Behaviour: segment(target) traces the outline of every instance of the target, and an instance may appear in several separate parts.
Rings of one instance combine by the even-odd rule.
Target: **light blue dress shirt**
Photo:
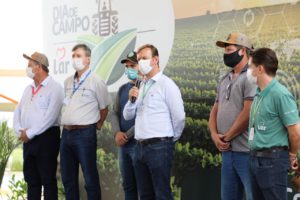
[[[41,84],[42,86],[38,92],[33,96],[32,93],[32,87],[36,92],[37,88],[34,83],[34,82],[30,85],[25,88],[23,95],[14,113],[14,120],[13,124],[16,134],[19,135],[21,129],[26,129],[27,138],[31,139],[37,135],[41,134],[49,128],[53,126],[58,126],[59,124],[60,111],[62,106],[64,95],[62,86],[58,82],[54,81],[52,77],[48,76]]]
[[[124,118],[127,120],[133,119],[136,114],[135,125],[135,139],[141,140],[158,137],[173,137],[174,141],[178,140],[182,133],[184,127],[185,121],[185,115],[182,97],[179,89],[175,83],[171,79],[160,72],[154,76],[150,79],[142,84],[139,90],[139,95],[135,103],[131,103],[131,101],[128,101],[123,111]]]

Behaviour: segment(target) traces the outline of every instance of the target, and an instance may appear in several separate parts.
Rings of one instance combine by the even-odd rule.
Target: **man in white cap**
[[[25,88],[22,98],[15,111],[14,116],[14,128],[19,138],[23,143],[23,170],[26,183],[27,181],[28,187],[27,196],[28,200],[40,200],[42,195],[41,196],[42,186],[44,193],[43,195],[45,200],[54,200],[58,199],[57,194],[57,182],[56,178],[57,162],[57,158],[59,150],[60,137],[59,118],[64,96],[63,89],[52,77],[48,75],[49,69],[49,65],[47,57],[41,53],[36,52],[29,56],[23,54],[24,58],[28,59],[28,66],[26,70],[27,76],[33,79],[33,83]]]
[[[246,193],[246,200],[252,200],[251,186],[249,168],[249,161],[250,157],[249,152],[249,147],[247,142],[248,136],[247,130],[249,119],[249,112],[255,93],[256,85],[249,82],[246,75],[247,74],[249,54],[253,48],[251,43],[246,35],[239,33],[231,33],[225,41],[217,41],[216,45],[219,47],[224,48],[224,53],[223,57],[225,65],[231,68],[229,72],[221,80],[217,89],[217,97],[210,114],[209,125],[211,136],[218,150],[222,152],[221,185],[221,200],[240,200],[243,198],[243,194]]]

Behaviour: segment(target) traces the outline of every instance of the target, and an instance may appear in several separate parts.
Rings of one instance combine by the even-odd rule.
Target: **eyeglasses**
[[[232,82],[228,84],[226,88],[226,100],[229,100],[231,92]]]

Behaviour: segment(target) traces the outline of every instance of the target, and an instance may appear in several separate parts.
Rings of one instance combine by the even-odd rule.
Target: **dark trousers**
[[[172,192],[171,190],[170,183],[171,171],[173,155],[174,148],[174,144],[172,140],[168,140],[166,141],[162,141],[151,144],[144,145],[138,143],[136,147],[136,153],[135,158],[134,165],[136,172],[137,184],[140,197],[140,200],[173,200]]]
[[[85,182],[85,187],[87,194],[88,200],[101,200],[101,193],[96,161],[97,140],[96,131],[96,126],[95,124],[85,128],[73,130],[69,130],[63,129],[61,141],[60,152],[60,158],[62,179],[65,191],[66,200],[79,200],[79,185],[78,181],[79,163],[82,169]]]
[[[290,165],[288,151],[283,151],[279,152],[272,153],[271,157],[262,157],[250,156],[250,164],[251,180],[253,195],[253,199],[258,200],[287,200],[287,175]]]
[[[138,194],[137,190],[136,177],[133,163],[134,161],[135,154],[136,140],[132,137],[124,146],[120,147],[119,152],[119,164],[122,177],[123,188],[125,195],[125,200],[138,200]]]
[[[58,200],[57,191],[57,181],[56,177],[57,165],[57,157],[59,152],[60,134],[60,127],[51,127],[43,133],[35,137],[27,143],[23,143],[23,157],[24,161],[23,168],[24,178],[28,185],[28,189],[27,193],[28,197],[28,200],[41,200],[41,190],[43,185],[44,193],[44,200]]]

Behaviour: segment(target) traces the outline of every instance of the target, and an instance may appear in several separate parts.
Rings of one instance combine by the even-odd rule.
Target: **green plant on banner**
[[[98,149],[97,152],[97,161],[99,172],[101,184],[102,195],[103,199],[110,200],[122,199],[121,196],[123,192],[122,191],[121,182],[121,178],[118,166],[118,160],[113,153],[109,152],[106,152],[102,149]]]
[[[0,144],[0,188],[1,186],[5,170],[9,157],[13,151],[20,143],[17,138],[13,132],[13,130],[9,128],[6,121],[2,121],[0,124],[0,139],[1,137]]]
[[[189,142],[185,144],[181,144],[179,141],[175,146],[174,163],[177,163],[176,164],[173,169],[174,174],[176,174],[176,178],[175,182],[179,187],[184,175],[187,170],[192,170],[198,168],[208,168],[219,167],[221,164],[221,155],[219,154],[215,154],[215,155],[209,152],[205,149],[193,147],[191,147]]]
[[[175,182],[175,178],[173,175],[171,178],[171,187],[174,200],[180,200],[181,198],[181,188],[176,185]]]

